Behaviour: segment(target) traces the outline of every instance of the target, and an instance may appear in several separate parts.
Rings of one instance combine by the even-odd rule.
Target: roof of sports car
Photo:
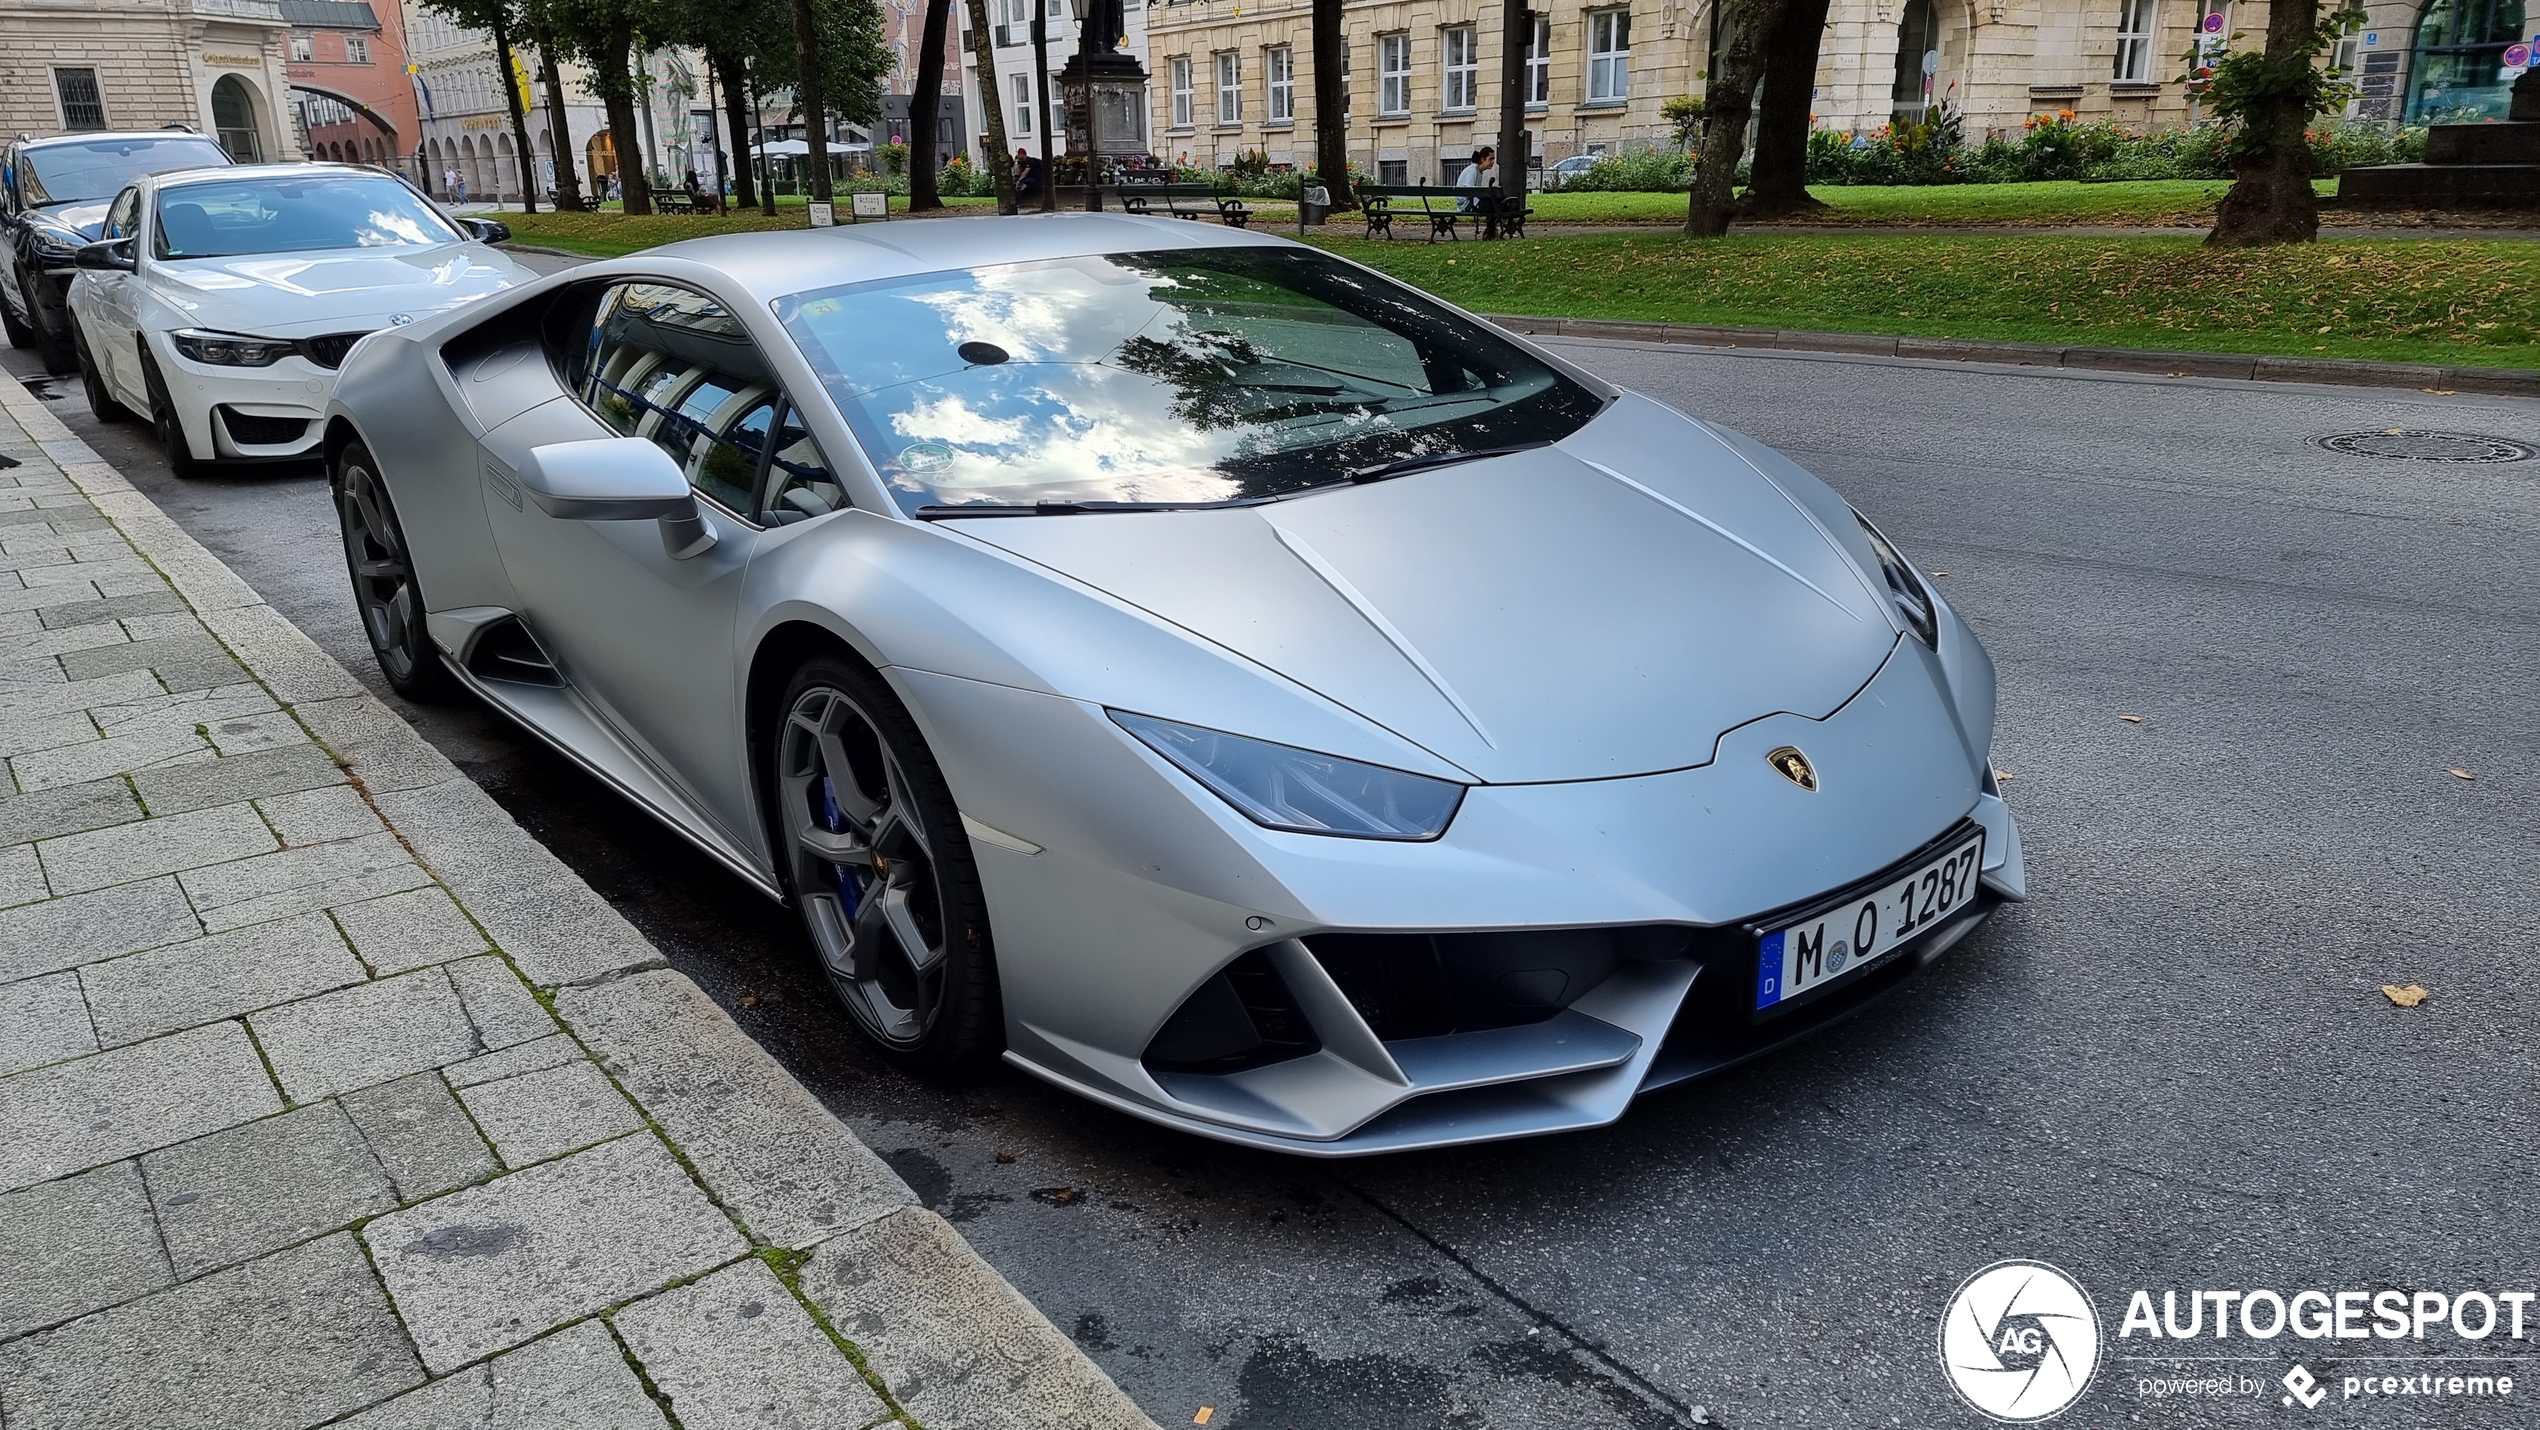
[[[863,224],[827,229],[734,234],[680,241],[642,254],[632,267],[668,258],[705,264],[742,283],[763,298],[852,283],[983,266],[1095,254],[1209,246],[1257,246],[1281,242],[1277,237],[1219,226],[1123,214],[1071,212],[1005,219]]]

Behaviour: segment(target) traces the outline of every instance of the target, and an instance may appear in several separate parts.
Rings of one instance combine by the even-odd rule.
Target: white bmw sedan
[[[115,197],[98,242],[83,249],[68,301],[89,403],[102,421],[130,411],[150,419],[177,475],[196,477],[215,465],[315,458],[337,370],[355,343],[370,333],[466,305],[535,279],[537,274],[487,245],[509,232],[491,221],[449,218],[393,175],[350,165],[296,164],[182,171],[140,179]]]

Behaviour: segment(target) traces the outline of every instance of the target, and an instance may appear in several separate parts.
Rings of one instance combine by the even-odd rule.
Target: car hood
[[[99,237],[111,200],[98,200],[91,202],[76,202],[48,206],[31,212],[30,219],[35,222],[75,232],[85,241],[94,241]]]
[[[156,264],[152,271],[161,294],[199,327],[289,338],[390,326],[402,316],[415,321],[535,280],[538,274],[482,243],[464,243],[412,249],[354,249],[185,260]]]
[[[1494,784],[1617,777],[1706,764],[1722,731],[1780,711],[1821,719],[1861,689],[1898,638],[1865,574],[1798,503],[1710,428],[1631,394],[1559,445],[1255,507],[1202,511],[964,520],[964,532],[1126,602],[1296,681]]]

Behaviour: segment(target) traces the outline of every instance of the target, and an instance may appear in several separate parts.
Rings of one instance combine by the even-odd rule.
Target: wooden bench
[[[1457,240],[1462,227],[1469,224],[1478,239],[1520,238],[1531,209],[1520,203],[1512,203],[1503,191],[1494,187],[1461,188],[1426,185],[1361,185],[1358,190],[1368,238],[1392,238],[1395,218],[1425,218],[1430,242],[1441,236]]]
[[[1170,216],[1195,222],[1213,213],[1222,224],[1240,228],[1246,227],[1253,215],[1238,195],[1209,185],[1123,182],[1117,188],[1123,211],[1133,214]]]
[[[696,203],[686,191],[674,188],[656,188],[651,191],[651,199],[654,212],[658,214],[676,214],[693,215],[699,212]]]

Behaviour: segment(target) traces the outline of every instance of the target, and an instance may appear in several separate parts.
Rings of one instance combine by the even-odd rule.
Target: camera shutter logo
[[[1949,1382],[1970,1407],[1991,1418],[2009,1423],[2051,1419],[2076,1402],[2091,1383],[2101,1355],[2100,1325],[2094,1307],[2080,1285],[2056,1267],[2037,1261],[2011,1260],[1988,1265],[1963,1282],[1946,1306],[1939,1338],[1940,1357]]]

